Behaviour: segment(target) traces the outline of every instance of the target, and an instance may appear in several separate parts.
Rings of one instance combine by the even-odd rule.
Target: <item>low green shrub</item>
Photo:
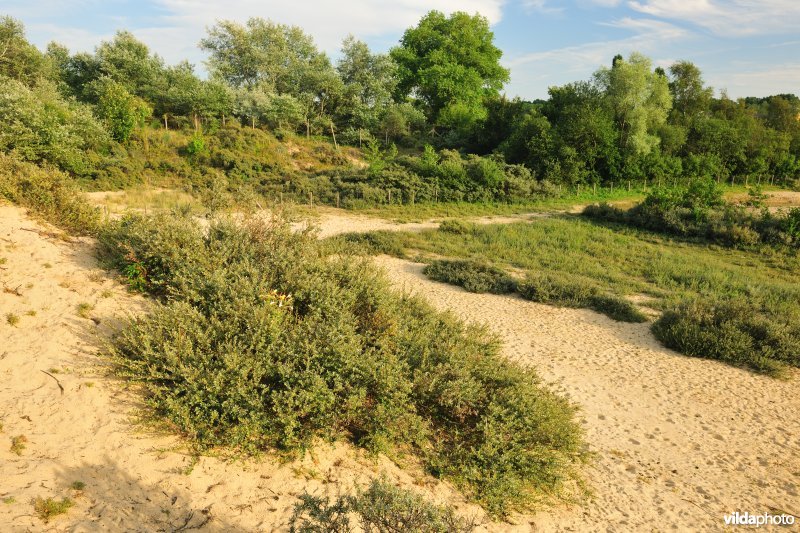
[[[350,524],[351,518],[357,518],[361,530],[367,532],[398,532],[405,531],[423,533],[468,533],[475,529],[475,523],[458,517],[451,507],[437,505],[410,491],[395,487],[386,481],[381,479],[372,481],[366,491],[361,491],[355,496],[341,496],[332,501],[328,498],[322,498],[305,494],[301,495],[291,520],[290,531],[306,533],[348,533],[353,531]]]
[[[776,310],[763,303],[741,299],[712,299],[698,298],[683,301],[666,310],[653,326],[653,333],[664,345],[690,356],[712,358],[772,375],[780,374],[785,365],[800,366],[800,312],[786,308]]]
[[[350,233],[342,235],[341,238],[344,242],[355,244],[363,249],[366,253],[373,254],[384,254],[399,257],[406,257],[403,248],[399,242],[393,237],[392,232],[382,231],[376,231],[368,233]]]
[[[84,199],[74,181],[62,172],[54,168],[40,167],[34,164],[20,161],[8,155],[0,153],[0,197],[27,208],[37,216],[65,230],[79,234],[88,234],[96,232],[100,224],[100,212]]]
[[[588,308],[605,315],[614,320],[634,323],[647,321],[647,317],[630,302],[618,296],[604,293],[596,286],[580,278],[572,276],[568,277],[550,273],[546,274],[530,274],[519,287],[519,291],[523,298],[543,303],[568,307],[581,308]]]
[[[655,232],[697,238],[731,247],[750,247],[763,244],[800,247],[800,209],[795,208],[786,212],[775,214],[764,208],[758,213],[738,205],[725,204],[722,200],[720,191],[712,182],[696,181],[686,188],[656,189],[642,202],[627,211],[606,204],[590,205],[583,210],[582,215],[593,220],[625,224]]]
[[[317,240],[312,232],[293,232],[285,221],[214,222],[203,232],[188,218],[133,216],[109,225],[100,238],[102,255],[124,273],[135,266],[137,285],[161,299],[153,312],[134,321],[116,336],[112,353],[119,374],[141,385],[153,414],[169,421],[201,449],[227,445],[247,454],[275,448],[291,455],[309,448],[316,439],[345,438],[374,452],[409,452],[419,456],[430,471],[453,482],[492,513],[503,514],[570,491],[582,453],[582,432],[574,421],[574,406],[546,389],[532,372],[513,366],[499,356],[497,343],[482,331],[466,327],[454,318],[436,313],[420,300],[397,296],[367,259]]]
[[[493,266],[470,260],[435,260],[424,268],[423,273],[431,279],[460,286],[469,292],[480,293],[507,294],[515,291],[517,283],[502,270]]]

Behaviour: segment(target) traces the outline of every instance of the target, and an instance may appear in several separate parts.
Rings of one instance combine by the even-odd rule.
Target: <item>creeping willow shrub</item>
[[[369,532],[412,531],[419,533],[467,533],[475,530],[475,524],[456,515],[451,507],[437,505],[410,491],[395,487],[383,479],[372,480],[368,488],[354,496],[341,496],[332,501],[328,498],[317,497],[307,494],[301,495],[291,520],[290,528],[291,532],[323,532],[347,533],[354,531],[350,522],[355,518],[362,531]]]
[[[497,294],[504,294],[516,291],[516,282],[500,269],[490,265],[470,260],[437,260],[426,266],[423,273],[431,279],[457,285],[470,292],[481,293],[487,292]]]
[[[213,222],[205,232],[189,219],[165,215],[147,218],[134,216],[110,225],[100,236],[102,254],[123,271],[135,264],[143,288],[161,300],[152,313],[134,321],[115,338],[112,355],[120,374],[140,384],[153,413],[169,421],[199,447],[232,446],[246,454],[273,449],[292,454],[309,448],[316,439],[346,439],[373,452],[415,453],[432,473],[449,479],[491,512],[499,515],[549,497],[565,495],[574,485],[576,466],[582,457],[582,433],[573,418],[574,406],[547,390],[534,374],[500,359],[496,342],[481,331],[468,328],[450,316],[437,313],[420,301],[395,295],[369,261],[317,241],[313,232],[292,232],[285,221]]]
[[[684,301],[667,310],[653,326],[653,334],[666,346],[691,356],[712,358],[768,374],[779,375],[787,365],[800,366],[800,313],[794,308],[773,309],[764,302],[735,299],[718,299],[698,298]]]

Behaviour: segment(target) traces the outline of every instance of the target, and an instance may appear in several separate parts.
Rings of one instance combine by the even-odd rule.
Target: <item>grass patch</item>
[[[60,500],[52,498],[44,499],[38,496],[34,501],[34,510],[41,520],[47,523],[56,516],[67,513],[70,508],[74,506],[74,502],[69,498],[65,497]]]
[[[13,313],[8,313],[5,315],[6,323],[13,327],[17,325],[20,321],[20,317],[17,315]]]
[[[70,488],[77,491],[82,491],[85,489],[86,485],[84,482],[80,481],[75,481],[71,483]]]
[[[89,319],[91,315],[91,311],[94,309],[94,305],[86,302],[83,302],[77,305],[77,313],[80,317],[85,319]]]
[[[9,497],[4,497],[1,501],[5,504],[11,505],[10,504],[16,503],[16,498],[12,496],[7,496]]]
[[[646,317],[628,301],[629,296],[643,294],[651,297],[648,305],[665,314],[654,330],[663,343],[686,354],[713,358],[761,372],[773,373],[773,367],[799,366],[797,344],[800,334],[800,261],[796,254],[768,248],[757,251],[731,249],[681,241],[633,228],[610,227],[572,216],[555,216],[526,223],[483,225],[460,224],[418,232],[382,232],[388,248],[400,248],[404,255],[441,256],[467,261],[469,265],[488,265],[502,272],[524,272],[527,277],[516,286],[519,293],[527,299],[558,305],[591,308],[618,320],[641,321]],[[690,323],[696,328],[712,324],[725,324],[724,328],[691,341],[678,339],[680,328],[688,328]],[[750,340],[740,342],[741,352],[736,356],[722,345],[729,341],[723,332],[733,328]],[[700,313],[689,313],[697,299],[715,303]],[[438,272],[440,263],[432,260],[428,272]],[[737,308],[736,320],[730,317],[729,306]],[[449,277],[459,285],[464,275]],[[740,310],[749,306],[753,309],[747,316]],[[675,320],[682,315],[688,322]]]
[[[370,262],[307,232],[293,232],[285,221],[214,222],[206,232],[189,218],[159,217],[130,217],[108,227],[99,238],[104,258],[125,273],[133,273],[136,286],[162,299],[151,314],[136,320],[116,337],[112,355],[120,375],[140,384],[154,415],[166,419],[201,449],[223,445],[245,454],[274,449],[293,455],[311,447],[316,439],[346,439],[373,452],[410,453],[418,457],[431,473],[450,480],[494,515],[570,494],[582,456],[583,434],[574,420],[574,406],[546,389],[535,375],[500,358],[496,341],[481,330],[465,326],[451,316],[437,313],[420,300],[397,295]]]
[[[17,435],[19,436],[12,437],[10,451],[16,455],[21,456],[23,451],[26,449],[28,440],[25,435]]]
[[[365,491],[361,491],[355,496],[341,496],[334,500],[303,494],[295,508],[290,524],[291,532],[303,531],[352,532],[351,518],[356,518],[362,531],[411,531],[421,533],[468,533],[475,529],[474,522],[459,518],[449,506],[434,505],[423,497],[410,491],[398,488],[381,479],[373,481]]]

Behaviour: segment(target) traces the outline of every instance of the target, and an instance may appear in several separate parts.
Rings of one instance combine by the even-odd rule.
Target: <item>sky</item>
[[[74,51],[91,51],[103,40],[111,39],[116,30],[128,29],[171,64],[188,58],[203,75],[205,54],[196,46],[208,27],[223,19],[245,22],[249,17],[262,17],[281,23],[298,25],[314,37],[319,47],[336,59],[341,41],[349,34],[367,42],[374,51],[384,52],[396,44],[404,31],[429,10],[478,12],[490,20],[497,45],[504,51],[502,63],[511,70],[511,80],[504,92],[527,99],[547,98],[547,88],[589,78],[602,65],[610,65],[613,55],[640,51],[653,59],[654,64],[665,68],[677,60],[691,60],[701,69],[707,84],[733,98],[788,93],[800,94],[800,0],[394,0],[388,3],[375,0],[297,0],[293,2],[268,0],[0,0],[0,15],[9,15],[24,22],[29,40],[43,49],[51,41],[58,41]]]

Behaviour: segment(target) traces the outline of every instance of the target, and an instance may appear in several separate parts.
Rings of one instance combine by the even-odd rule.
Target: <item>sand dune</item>
[[[105,376],[98,351],[122,316],[142,311],[147,302],[126,292],[120,283],[97,267],[89,240],[61,240],[53,230],[26,217],[22,209],[0,205],[0,281],[5,289],[0,295],[0,531],[173,531],[185,526],[211,531],[285,531],[298,493],[337,494],[382,473],[401,486],[412,487],[436,501],[453,503],[463,513],[485,519],[477,506],[467,504],[450,486],[422,474],[418,468],[402,470],[385,457],[373,459],[347,445],[322,446],[304,460],[281,464],[271,458],[230,462],[217,457],[192,458],[180,450],[178,438],[149,432],[130,420],[136,411],[136,397],[119,382]],[[723,513],[734,511],[800,513],[800,484],[798,372],[791,381],[778,381],[709,361],[684,357],[659,347],[645,325],[617,323],[590,311],[553,308],[507,296],[477,295],[423,278],[420,265],[386,257],[377,258],[399,290],[421,293],[434,305],[471,321],[485,323],[502,337],[506,356],[523,364],[535,366],[544,379],[582,406],[581,414],[597,462],[586,472],[595,499],[576,506],[511,518],[510,523],[484,523],[480,529],[494,531],[582,531],[721,530]],[[32,498],[72,497],[76,506],[47,525],[33,513]],[[360,224],[322,218],[323,234],[376,228],[374,218]],[[10,451],[11,438],[20,435],[28,438],[19,456]],[[5,323],[8,312],[20,318],[15,326]],[[82,492],[69,488],[75,480],[86,484]],[[83,302],[93,307],[79,317],[78,306]]]

